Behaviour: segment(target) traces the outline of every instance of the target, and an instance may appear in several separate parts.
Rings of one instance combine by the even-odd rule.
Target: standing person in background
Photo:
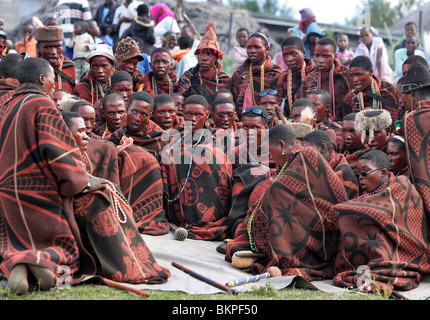
[[[154,28],[154,21],[151,19],[148,4],[140,4],[137,8],[137,17],[135,17],[131,23],[130,28],[125,31],[122,38],[129,36],[134,39],[137,37],[143,40],[143,52],[150,55],[153,49],[155,43]]]
[[[249,31],[245,28],[239,28],[236,33],[236,39],[239,45],[239,46],[234,47],[233,50],[234,62],[233,69],[237,69],[246,59],[248,56],[247,54],[246,47],[249,35]]]
[[[56,7],[55,11],[54,18],[57,19],[57,24],[63,29],[64,35],[64,55],[68,57],[69,59],[73,59],[73,50],[71,47],[71,37],[74,31],[74,22],[81,20],[88,20],[92,19],[92,16],[88,0],[59,0]]]
[[[356,52],[356,56],[364,55],[370,58],[372,62],[373,66],[373,71],[375,75],[379,77],[382,81],[386,81],[392,83],[394,82],[394,73],[389,64],[387,51],[383,39],[376,34],[378,34],[377,30],[372,27],[365,27],[360,30],[360,42],[357,48]]]
[[[272,60],[269,54],[269,42],[266,36],[257,32],[250,35],[247,45],[247,51],[248,57],[242,65],[237,69],[233,71],[232,78],[232,91],[236,105],[239,121],[242,117],[242,110],[249,107],[257,105],[260,92],[267,88],[272,88],[272,83],[275,77],[281,73],[282,73],[282,68],[272,63]]]
[[[113,22],[114,28],[114,42],[120,41],[123,37],[123,33],[130,27],[132,20],[137,16],[137,7],[143,2],[135,0],[125,0],[125,2],[116,9]]]
[[[301,20],[299,26],[294,27],[292,31],[294,32],[296,36],[300,38],[304,41],[306,40],[307,33],[307,29],[310,24],[316,22],[316,17],[311,8],[305,8],[298,11],[301,15]]]
[[[53,90],[64,89],[73,94],[76,80],[76,72],[74,62],[67,57],[63,55],[63,48],[62,44],[64,39],[63,30],[61,27],[57,26],[38,27],[36,30],[35,37],[37,41],[37,45],[38,57],[47,60],[54,69],[56,79]]]
[[[406,46],[406,39],[409,35],[413,35],[418,37],[418,27],[416,23],[411,21],[408,21],[404,26],[404,39],[402,39],[402,41],[395,46],[394,51],[395,51],[401,48],[405,48]],[[419,48],[419,49],[424,51],[424,49],[420,47]]]
[[[155,43],[156,48],[161,46],[161,40],[164,34],[169,31],[175,33],[179,34],[181,31],[178,24],[176,20],[173,12],[165,3],[159,3],[151,7],[150,12],[155,23],[154,27]]]
[[[200,43],[200,40],[196,39],[196,32],[192,26],[188,25],[185,26],[181,28],[181,35],[188,35],[192,41],[192,43],[190,51],[183,56],[176,66],[175,71],[176,75],[177,73],[178,78],[180,78],[184,72],[193,67],[197,65],[198,62],[196,56],[195,57],[195,52],[198,47]]]
[[[139,85],[142,80],[144,75],[141,72],[137,67],[138,62],[144,60],[137,43],[131,37],[126,37],[119,41],[116,47],[115,56],[117,62],[116,66],[117,70],[123,70],[129,73],[133,79],[133,87],[135,92],[139,87]]]
[[[349,39],[347,35],[345,34],[338,34],[336,37],[336,41],[338,48],[337,52],[337,56],[341,64],[347,67],[349,67],[350,62],[351,62],[354,57],[354,53],[353,51],[348,49],[349,47]]]
[[[425,58],[425,52],[417,48],[419,47],[418,38],[414,35],[408,35],[406,39],[406,47],[395,50],[394,55],[395,62],[395,66],[394,75],[396,79],[400,78],[403,74],[402,68],[404,62],[408,58],[414,55],[421,56]]]
[[[112,27],[114,17],[116,9],[120,6],[120,4],[113,0],[105,0],[105,2],[99,6],[94,16],[94,20],[98,23],[96,24],[101,27],[103,24],[107,24],[108,26]]]
[[[94,40],[92,36],[88,32],[89,26],[87,22],[83,21],[76,21],[74,27],[74,32],[71,37],[71,46],[73,49],[73,60],[75,65],[76,73],[76,79],[80,79],[81,75],[89,68],[89,64],[85,60],[92,48],[94,44]]]
[[[23,37],[22,41],[17,42],[16,47],[16,49],[17,53],[26,52],[28,53],[30,57],[37,57],[37,52],[36,47],[37,41],[33,38],[35,30],[34,26],[30,23],[28,23],[23,25],[22,32],[22,37]]]

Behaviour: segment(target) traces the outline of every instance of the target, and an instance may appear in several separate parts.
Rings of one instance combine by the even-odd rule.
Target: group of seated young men
[[[15,59],[16,74],[12,73],[13,56],[3,58],[0,67],[4,79],[0,99],[2,155],[10,160],[2,164],[2,186],[17,182],[17,172],[23,174],[21,183],[39,194],[33,205],[62,202],[46,198],[52,191],[61,197],[72,196],[66,210],[73,212],[80,228],[84,225],[98,262],[108,259],[90,228],[109,233],[113,223],[89,212],[106,210],[106,198],[121,224],[130,217],[134,226],[129,228],[142,234],[163,235],[173,228],[186,228],[189,239],[226,241],[216,249],[230,262],[238,252],[249,252],[251,272],[259,274],[276,265],[284,275],[299,275],[309,280],[333,279],[338,286],[348,287],[363,284],[362,265],[368,268],[371,280],[366,288],[372,291],[389,289],[408,290],[417,287],[423,276],[430,272],[429,229],[430,197],[429,188],[428,124],[424,119],[427,111],[426,96],[430,81],[428,65],[412,56],[397,88],[378,79],[368,58],[358,55],[346,69],[336,58],[336,44],[332,38],[321,38],[314,49],[314,61],[306,57],[303,40],[291,36],[282,43],[283,60],[288,67],[284,72],[271,62],[268,39],[261,33],[253,33],[247,42],[248,59],[230,76],[221,71],[222,53],[211,23],[196,52],[197,64],[178,79],[170,70],[171,58],[167,49],[155,49],[152,54],[150,74],[138,75],[135,62],[141,57],[133,38],[125,38],[118,43],[115,53],[102,44],[88,55],[89,71],[68,89],[61,87],[64,57]],[[19,197],[18,206],[11,211],[22,216],[18,221],[1,224],[6,239],[1,249],[1,270],[15,286],[29,272],[41,276],[48,288],[55,273],[53,266],[64,262],[70,253],[55,254],[54,240],[41,251],[37,236],[27,238],[29,225],[23,217],[32,204],[31,196],[19,188],[0,190],[0,208],[6,218],[11,216],[9,202]],[[166,281],[170,273],[157,265],[147,249],[150,261],[143,266],[145,275],[127,278],[127,274],[102,271],[119,281]],[[21,113],[30,127],[19,134],[38,140],[21,151],[16,144],[16,126],[22,105],[37,105]],[[43,26],[36,34],[40,48],[63,37],[59,28]],[[55,73],[41,73],[30,79],[23,74],[21,64],[40,66],[38,60],[47,60]],[[35,130],[45,130],[59,141],[49,148],[50,141],[31,133],[36,122]],[[51,107],[42,112],[37,108],[45,104],[46,94],[56,101],[57,112]],[[50,272],[33,270],[40,252]],[[77,276],[86,272],[76,259],[71,262]],[[53,191],[43,179],[57,180]],[[85,246],[80,237],[75,235],[76,247]],[[42,169],[36,175],[32,171],[32,162]],[[55,206],[40,213],[51,216]],[[42,128],[47,120],[52,128]],[[102,194],[109,185],[110,194]],[[27,292],[28,284],[19,290]],[[90,198],[92,193],[102,200]],[[44,187],[31,188],[39,183]]]

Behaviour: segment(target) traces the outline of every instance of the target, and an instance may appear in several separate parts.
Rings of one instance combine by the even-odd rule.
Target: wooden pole
[[[192,270],[173,261],[172,265],[188,274],[189,274],[195,278],[207,283],[231,294],[237,294],[236,290],[235,290],[215,281],[204,276]]]

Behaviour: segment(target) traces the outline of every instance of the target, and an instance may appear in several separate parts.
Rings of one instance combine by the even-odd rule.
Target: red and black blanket
[[[358,181],[354,172],[351,168],[344,155],[332,151],[330,154],[330,158],[329,163],[331,167],[340,179],[347,193],[349,199],[356,198],[359,194],[359,188]]]
[[[284,99],[284,114],[288,119],[290,116],[290,111],[292,106],[290,104],[289,95],[291,94],[291,101],[293,102],[299,98],[303,98],[300,88],[304,79],[314,68],[314,64],[311,59],[306,57],[304,60],[305,65],[304,70],[291,72],[291,83],[288,77],[290,72],[288,69],[284,71],[280,74],[276,76],[272,83],[271,87],[277,90],[278,94],[280,100]],[[291,90],[291,93],[288,92]]]
[[[272,88],[272,84],[275,78],[282,73],[283,69],[279,66],[273,63],[273,62],[268,54],[264,63],[265,64],[252,66],[251,73],[250,72],[250,68],[251,62],[248,58],[240,67],[233,71],[232,77],[232,86],[231,88],[236,106],[236,109],[239,120],[242,120],[242,111],[246,108],[258,104],[259,98],[259,93],[262,87],[265,89]],[[252,91],[250,87],[251,80],[250,82],[252,76]],[[254,98],[252,100],[252,93]]]
[[[164,207],[164,186],[162,181],[160,164],[154,156],[139,146],[129,146],[119,153],[119,163],[120,187],[125,197],[133,210],[133,216],[139,231],[144,234],[159,235],[169,233],[169,228]]]
[[[325,72],[321,72],[316,68],[307,75],[301,88],[302,92],[302,96],[307,97],[309,96],[311,92],[317,89],[323,89],[327,91],[332,95],[334,94],[334,112],[332,107],[329,111],[335,120],[341,120],[345,114],[342,109],[342,103],[345,97],[350,91],[350,81],[349,69],[341,64],[338,59],[335,59],[332,69],[332,77],[329,71]]]
[[[198,84],[206,88],[209,93],[213,96],[219,89],[223,88],[231,91],[232,82],[231,77],[227,74],[221,71],[222,67],[220,63],[216,63],[215,67],[213,69],[206,71],[201,71],[198,64],[186,71],[184,73],[178,80],[177,87],[177,91],[182,94],[186,92],[193,85]]]
[[[6,101],[11,97],[14,92],[13,92],[20,84],[18,80],[11,78],[7,78],[5,79],[0,79],[0,109],[4,102]]]
[[[60,115],[53,101],[37,86],[25,83],[19,86],[11,97],[0,110],[0,237],[1,271],[8,277],[12,268],[19,263],[28,263],[46,267],[56,274],[58,266],[68,267],[73,281],[83,274],[93,274],[95,270],[94,260],[83,246],[78,225],[73,214],[72,195],[79,193],[87,184],[89,179],[81,158],[81,154],[72,135]]]
[[[165,188],[168,219],[177,226],[188,230],[189,237],[193,239],[218,240],[225,238],[227,234],[227,217],[230,206],[232,175],[232,165],[224,151],[221,147],[217,146],[216,141],[208,129],[196,132],[194,139],[188,138],[183,138],[183,134],[178,136],[166,147],[161,160],[162,177]]]
[[[97,261],[97,269],[96,273],[118,282],[160,284],[166,282],[170,275],[170,271],[160,266],[155,259],[150,250],[142,238],[133,219],[132,209],[124,199],[120,191],[115,185],[102,191],[97,191],[83,195],[79,195],[74,198],[74,212],[77,220],[86,237],[83,237],[84,244],[90,251]]]
[[[119,184],[118,156],[118,153],[114,144],[108,140],[96,139],[90,139],[87,145],[87,149],[84,154],[83,157],[84,164],[86,165],[87,172],[94,176],[106,179],[118,186]]]
[[[302,148],[298,145],[295,152],[290,155],[287,166],[277,180],[266,184],[268,186],[263,194],[261,202],[249,215],[251,229],[249,233],[257,251],[264,254],[265,258],[259,259],[252,267],[252,272],[256,274],[264,272],[271,266],[278,266],[283,275],[300,275],[310,281],[331,278],[333,274],[333,263],[336,252],[336,248],[333,237],[333,232],[327,230],[325,218],[332,206],[347,200],[347,194],[340,180],[324,158],[315,150],[311,148]],[[256,190],[261,195],[261,190]]]
[[[153,71],[150,71],[146,74],[145,74],[139,82],[136,91],[146,91],[150,93],[154,97],[159,94],[166,94],[170,95],[177,92],[177,75],[172,71],[170,71],[167,77],[163,79],[159,79],[155,77]]]
[[[357,286],[368,284],[370,291],[381,290],[385,288],[399,290],[410,290],[417,287],[423,275],[430,273],[430,253],[429,248],[430,235],[429,222],[423,210],[423,203],[419,194],[405,175],[396,177],[390,172],[388,187],[375,194],[357,198],[334,206],[329,213],[328,218],[330,229],[335,228],[335,233],[338,245],[338,251],[334,266],[335,274],[334,280],[335,284],[342,287]]]
[[[412,183],[413,183],[420,194],[424,203],[424,209],[426,214],[430,219],[430,105],[429,101],[420,101],[411,113],[405,116],[404,123],[404,133],[407,151],[409,171]]]
[[[395,121],[402,119],[398,118],[403,114],[399,110],[399,94],[394,86],[388,82],[382,81],[375,75],[373,77],[379,92],[379,94],[373,93],[370,86],[362,90],[364,107],[361,104],[359,96],[360,91],[356,89],[351,90],[345,97],[342,106],[342,115],[344,116],[353,112],[358,112],[366,108],[373,108],[373,102],[378,101],[381,108],[386,110],[390,113],[392,120],[392,124],[391,128],[394,129]]]
[[[127,125],[117,130],[111,134],[110,141],[114,142],[115,145],[119,145],[121,140],[124,135],[132,138],[134,145],[142,147],[148,151],[157,154],[161,154],[162,150],[169,142],[163,134],[165,131],[152,120],[148,120],[148,125],[141,131],[134,131],[129,129]]]

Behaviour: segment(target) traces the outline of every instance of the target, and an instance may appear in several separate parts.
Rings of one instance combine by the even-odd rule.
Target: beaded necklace
[[[106,189],[108,189],[112,195],[115,213],[118,219],[121,224],[125,224],[127,221],[127,215],[123,208],[124,207],[128,208],[132,213],[132,210],[127,200],[123,195],[122,193],[118,191],[113,183],[108,180],[106,180]],[[92,175],[88,174],[89,178],[93,177]],[[122,217],[119,216],[121,215]]]
[[[108,125],[109,124],[105,123],[105,129],[102,135],[102,139],[105,139],[106,136],[109,132]]]
[[[99,101],[98,95],[100,89],[101,96],[102,94],[102,99],[104,98],[105,94],[101,86],[101,84],[97,79],[96,81],[96,85],[95,87],[91,77],[89,77],[90,79],[91,88],[92,104],[94,104],[94,94],[96,98],[96,101]],[[111,78],[110,76],[108,80],[109,85],[109,89],[111,86]],[[95,90],[95,94],[94,92]]]
[[[250,86],[251,94],[254,106],[255,105],[257,105],[256,100],[255,102],[254,89],[253,76],[252,67],[252,63],[251,61],[249,68]],[[264,60],[260,67],[260,75],[261,79],[260,88],[260,92],[263,91],[264,91],[265,73],[265,64],[267,60]]]
[[[378,96],[380,96],[380,92],[376,82],[373,78],[371,82],[371,87],[372,93]],[[362,91],[359,91],[358,96],[359,94],[359,109],[360,111],[365,108],[364,101],[363,95],[364,97],[364,95]],[[375,99],[373,99],[373,108],[376,109],[380,109],[381,107],[380,102]]]
[[[256,212],[259,208],[261,204],[263,198],[265,194],[265,191],[262,196],[259,199],[249,218],[249,220],[247,226],[248,235],[250,246],[253,251],[256,251],[256,248],[251,235],[252,221]],[[276,177],[272,183],[272,184],[276,182],[281,174],[283,173],[288,163],[288,161],[287,160]]]
[[[62,89],[62,79],[59,73],[57,76],[57,90],[60,89]],[[60,62],[60,64],[58,69],[60,72],[61,73],[63,66],[63,60],[61,56],[59,60]]]
[[[329,93],[330,93],[332,97],[333,105],[332,114],[335,115],[335,93],[334,86],[334,67],[332,67],[329,72]],[[322,76],[320,71],[318,71],[318,84],[317,89],[322,89],[321,83],[322,79]]]
[[[201,141],[202,138],[205,131],[206,130],[202,130],[202,132],[198,140],[192,147],[191,157],[190,162],[187,173],[185,181],[180,191],[174,199],[170,199],[166,196],[167,201],[170,203],[171,203],[177,200],[183,192],[188,181],[190,174],[192,166],[193,160],[192,162],[193,158],[194,151],[196,147]],[[181,137],[181,139],[179,142],[183,140],[183,137]]]
[[[215,66],[214,66],[208,71],[216,70],[215,73],[216,88],[215,91],[216,93],[219,89],[219,78],[218,73]],[[203,80],[200,65],[199,67],[199,71],[198,71],[200,83],[201,86],[203,86]]]
[[[386,188],[388,187],[388,183],[390,179],[388,177],[387,180],[379,187],[375,190],[370,193],[365,192],[360,196],[357,199],[363,198],[367,196],[373,195],[382,191]]]
[[[256,159],[252,154],[247,146],[247,143],[245,142],[244,141],[243,146],[247,151],[247,153],[252,161],[253,161],[254,164],[259,164],[259,163]]]
[[[152,80],[152,86],[154,91],[157,96],[158,94],[158,90],[156,82],[155,75],[153,75]],[[173,83],[169,75],[167,75],[168,80],[169,84],[169,93],[167,94],[172,95],[173,93]]]
[[[291,69],[288,69],[287,74],[287,97],[289,105],[290,110],[291,110],[293,102],[292,86],[293,82],[292,79],[292,75],[293,73]],[[304,61],[301,72],[301,76],[302,84],[305,78],[305,72],[306,64]]]

